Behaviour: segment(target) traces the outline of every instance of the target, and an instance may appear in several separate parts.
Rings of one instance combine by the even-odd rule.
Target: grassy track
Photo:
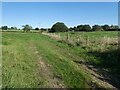
[[[113,62],[111,62],[111,60],[115,60],[114,57],[109,61],[112,63],[110,65],[107,60],[107,62],[106,63],[101,61],[103,58],[92,55],[89,54],[86,49],[76,46],[71,48],[70,46],[65,43],[60,42],[47,36],[43,35],[39,33],[33,33],[13,32],[3,32],[2,38],[3,52],[2,50],[3,58],[3,77],[2,75],[3,81],[3,87],[5,88],[9,87],[13,88],[17,88],[24,87],[22,88],[28,87],[32,88],[49,87],[76,87],[83,88],[96,87],[100,87],[103,82],[95,77],[93,78],[92,74],[95,73],[86,68],[83,64],[78,64],[81,62],[91,62],[96,64],[97,65],[104,67],[104,63],[108,66],[113,64]],[[109,83],[105,83],[101,86],[108,88],[108,86],[112,87]],[[117,33],[116,32],[110,34],[116,37]],[[63,37],[66,33],[62,33]],[[92,35],[90,36],[94,35],[91,33],[87,35]],[[115,64],[118,68],[118,66],[115,61]],[[106,57],[106,59],[111,59],[108,57]],[[93,81],[95,82],[93,84],[92,80]],[[115,71],[118,72],[118,71],[119,70]]]
[[[111,31],[113,32],[76,32],[62,33],[58,33],[51,35],[53,34],[48,34],[48,36],[55,38],[57,40],[59,37],[60,41],[58,42],[63,43],[69,46],[69,47],[70,48],[66,47],[66,50],[70,50],[68,51],[72,54],[67,56],[72,57],[74,58],[72,60],[78,64],[80,66],[84,65],[91,69],[92,70],[96,73],[98,73],[103,77],[98,77],[103,79],[102,80],[110,82],[113,85],[117,87],[119,87],[120,86],[119,81],[120,75],[119,77],[120,67],[120,63],[118,53],[118,32],[117,32]],[[86,36],[88,37],[87,41],[87,45],[86,42]],[[67,40],[66,38],[68,35],[69,33],[69,37]],[[62,47],[62,44],[58,45],[61,47]],[[80,41],[78,43],[78,37]],[[73,57],[79,57],[78,59]],[[100,82],[99,80],[96,82]],[[90,72],[91,74],[91,71],[87,71]],[[104,86],[106,85],[107,86],[105,83]],[[103,81],[102,83],[104,83]]]
[[[21,87],[46,87],[46,86],[50,87],[51,86],[47,84],[49,83],[46,77],[41,74],[44,72],[40,72],[38,62],[41,60],[38,58],[38,54],[40,57],[42,57],[42,62],[44,62],[51,70],[51,74],[52,72],[54,76],[52,77],[58,78],[59,82],[59,83],[63,83],[65,87],[88,87],[88,85],[85,78],[83,73],[82,72],[72,61],[70,57],[68,56],[67,55],[68,52],[58,46],[59,43],[57,41],[53,40],[46,36],[36,33],[21,33],[3,32],[3,55],[3,87],[10,87],[14,88]],[[31,50],[34,48],[36,48],[35,50]],[[64,45],[62,48],[65,48]],[[33,54],[36,53],[38,53],[37,54]]]

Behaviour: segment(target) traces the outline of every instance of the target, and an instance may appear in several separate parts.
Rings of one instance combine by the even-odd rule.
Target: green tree
[[[44,32],[44,31],[48,31],[46,30],[48,29],[44,28],[39,29]]]
[[[24,25],[22,26],[24,31],[27,32],[31,30],[32,28],[32,26],[28,25]]]
[[[93,27],[92,25],[92,30],[95,31],[102,31],[104,29],[99,25],[94,25]]]
[[[50,31],[51,32],[65,32],[69,30],[67,26],[63,23],[61,22],[57,22],[57,23],[53,25]]]
[[[77,31],[77,27],[75,25],[73,28],[74,31]]]
[[[101,27],[106,31],[110,29],[110,26],[106,24]]]
[[[77,27],[77,31],[83,31],[83,26],[85,25],[78,25]]]
[[[84,25],[82,29],[84,31],[91,31],[91,29],[90,25]]]
[[[14,27],[11,27],[11,29],[14,29]]]
[[[9,29],[14,30],[12,29],[17,30],[17,27],[12,27]]]
[[[70,26],[69,31],[73,31],[75,29],[71,27]]]
[[[2,30],[7,30],[8,28],[8,26],[2,26]]]
[[[114,29],[116,32],[119,28],[119,26],[115,25],[113,25],[112,24],[111,29]]]
[[[35,30],[39,30],[38,26],[37,28],[36,26]]]

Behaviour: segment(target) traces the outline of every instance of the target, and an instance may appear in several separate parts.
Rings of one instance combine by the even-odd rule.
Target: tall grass
[[[59,42],[65,43],[71,47],[69,48],[73,48],[74,53],[75,53],[80,56],[84,58],[85,60],[85,62],[93,63],[95,65],[101,66],[101,68],[105,68],[109,70],[108,71],[116,73],[119,73],[119,68],[117,67],[119,67],[118,63],[120,63],[118,59],[118,32],[113,31],[111,32],[70,32],[60,33],[60,37]],[[57,36],[58,34],[59,33],[54,34]],[[52,34],[51,35],[52,37]]]

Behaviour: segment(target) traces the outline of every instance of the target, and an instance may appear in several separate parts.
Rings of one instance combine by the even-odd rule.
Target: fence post
[[[69,42],[69,33],[67,33],[67,39]]]
[[[88,46],[88,36],[86,34],[86,46]]]
[[[60,39],[61,37],[60,36],[60,32],[58,36]]]

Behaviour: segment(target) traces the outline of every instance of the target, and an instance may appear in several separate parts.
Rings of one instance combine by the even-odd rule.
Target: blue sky
[[[101,24],[99,25],[106,24],[113,24],[117,25],[118,23],[118,3],[116,2],[73,2],[75,3],[71,2],[3,2],[2,5],[2,23],[3,25],[14,26],[21,28],[22,25],[28,24],[34,27],[42,27],[44,28],[51,27],[54,23],[59,22],[64,22],[68,27],[73,26],[75,26],[81,24],[91,24],[89,25],[97,24]]]

